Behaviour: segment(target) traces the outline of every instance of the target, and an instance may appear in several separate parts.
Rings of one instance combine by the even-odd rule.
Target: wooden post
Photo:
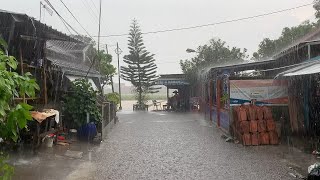
[[[311,58],[311,45],[309,43],[307,47],[308,47],[308,60],[312,59]]]
[[[20,61],[21,75],[24,75],[23,61],[23,57],[22,53],[21,42],[19,45],[20,57]],[[24,93],[22,99],[23,97],[23,103],[26,103],[26,98]]]
[[[167,104],[169,101],[169,89],[167,85]]]
[[[46,43],[44,43],[43,48],[43,83],[44,91],[43,89],[44,93],[44,103],[46,106],[48,102],[47,91],[47,81],[46,68],[47,64],[45,56],[45,49]]]
[[[219,79],[217,79],[217,99],[216,97],[217,101],[217,126],[220,127],[220,113],[221,103],[221,99],[220,101],[221,95],[220,96],[221,92],[221,80]]]
[[[111,107],[110,109],[111,103],[108,103],[108,124],[111,120],[111,112],[113,115],[113,111],[111,111]]]
[[[212,89],[212,83],[213,85],[212,80],[210,80],[209,85],[209,111],[210,115],[209,113],[210,121],[211,124],[212,120],[212,108],[213,104],[212,99],[213,95],[212,92],[213,94]]]

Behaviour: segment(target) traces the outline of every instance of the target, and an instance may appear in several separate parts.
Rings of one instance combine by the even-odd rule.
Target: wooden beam
[[[44,103],[46,106],[48,102],[47,89],[47,77],[46,72],[47,62],[45,56],[45,49],[46,43],[44,43],[43,46],[43,57],[42,55],[43,59],[43,83],[44,91],[43,89],[44,93]]]
[[[308,60],[312,59],[311,58],[311,45],[309,44],[307,45],[308,49]]]
[[[169,101],[169,87],[167,85],[167,104]]]
[[[9,37],[8,40],[7,45],[8,43],[8,51],[11,49],[9,49],[11,45],[11,42],[13,38],[15,31],[14,32],[15,28],[15,21],[12,21],[12,23],[10,27]]]
[[[22,75],[24,75],[23,58],[21,44],[21,42],[19,45],[20,59],[21,76]],[[27,103],[26,102],[25,92],[23,95],[23,103]]]
[[[221,80],[219,79],[217,79],[217,124],[219,128],[220,126],[220,114],[221,102],[221,98],[220,100],[221,96],[220,94],[221,92]]]
[[[212,110],[213,104],[212,100],[213,94],[212,89],[213,85],[212,80],[210,80],[209,85],[209,111],[210,115],[209,113],[210,120],[210,124],[212,121]]]

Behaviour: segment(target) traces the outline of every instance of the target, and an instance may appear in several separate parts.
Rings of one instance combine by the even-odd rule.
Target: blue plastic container
[[[90,123],[86,124],[82,126],[78,129],[78,138],[81,140],[86,140],[90,141],[94,139],[93,138],[97,135],[97,129],[95,124],[93,123]]]

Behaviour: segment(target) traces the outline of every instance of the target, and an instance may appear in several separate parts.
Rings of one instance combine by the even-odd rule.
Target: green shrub
[[[30,111],[33,107],[25,103],[15,103],[13,99],[16,97],[35,97],[35,92],[40,89],[35,80],[30,73],[26,73],[22,75],[20,75],[16,72],[18,63],[16,59],[12,56],[8,56],[5,52],[7,45],[4,40],[0,37],[0,138],[6,141],[12,141],[17,142],[19,137],[19,133],[21,129],[27,129],[27,122],[33,119],[32,118]],[[13,174],[14,168],[7,163],[6,164],[7,157],[0,151],[0,180],[9,180]]]
[[[12,56],[8,56],[4,51],[7,47],[7,46],[3,39],[0,38],[0,138],[7,140],[13,140],[15,143],[19,137],[19,130],[22,129],[27,128],[27,121],[32,120],[32,117],[29,111],[34,107],[24,103],[15,104],[13,100],[14,97],[35,97],[36,90],[39,90],[39,87],[34,79],[30,77],[33,76],[29,73],[25,73],[24,75],[20,75],[16,72],[14,72],[17,68],[18,63],[16,59]]]
[[[8,156],[5,156],[1,151],[0,154],[0,180],[10,180],[14,173],[14,167],[10,165],[6,162],[8,158]]]
[[[108,101],[111,102],[115,103],[117,106],[120,102],[120,98],[119,94],[115,92],[116,93],[108,93],[106,96]]]
[[[98,107],[96,102],[97,98],[98,92],[94,91],[91,84],[85,79],[78,79],[73,82],[69,92],[68,93],[65,97],[64,99],[65,113],[71,119],[75,126],[75,128],[78,128],[85,124],[86,124],[87,114],[88,112],[90,116],[90,122],[93,122],[97,123],[101,121],[101,114]]]

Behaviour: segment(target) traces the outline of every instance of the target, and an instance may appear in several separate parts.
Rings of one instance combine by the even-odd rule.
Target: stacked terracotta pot
[[[234,108],[234,115],[235,119],[234,124],[234,133],[237,138],[246,146],[253,145],[275,145],[279,143],[279,139],[278,135],[276,131],[276,125],[272,115],[271,109],[269,107],[263,106],[246,105],[242,105],[242,106]]]

